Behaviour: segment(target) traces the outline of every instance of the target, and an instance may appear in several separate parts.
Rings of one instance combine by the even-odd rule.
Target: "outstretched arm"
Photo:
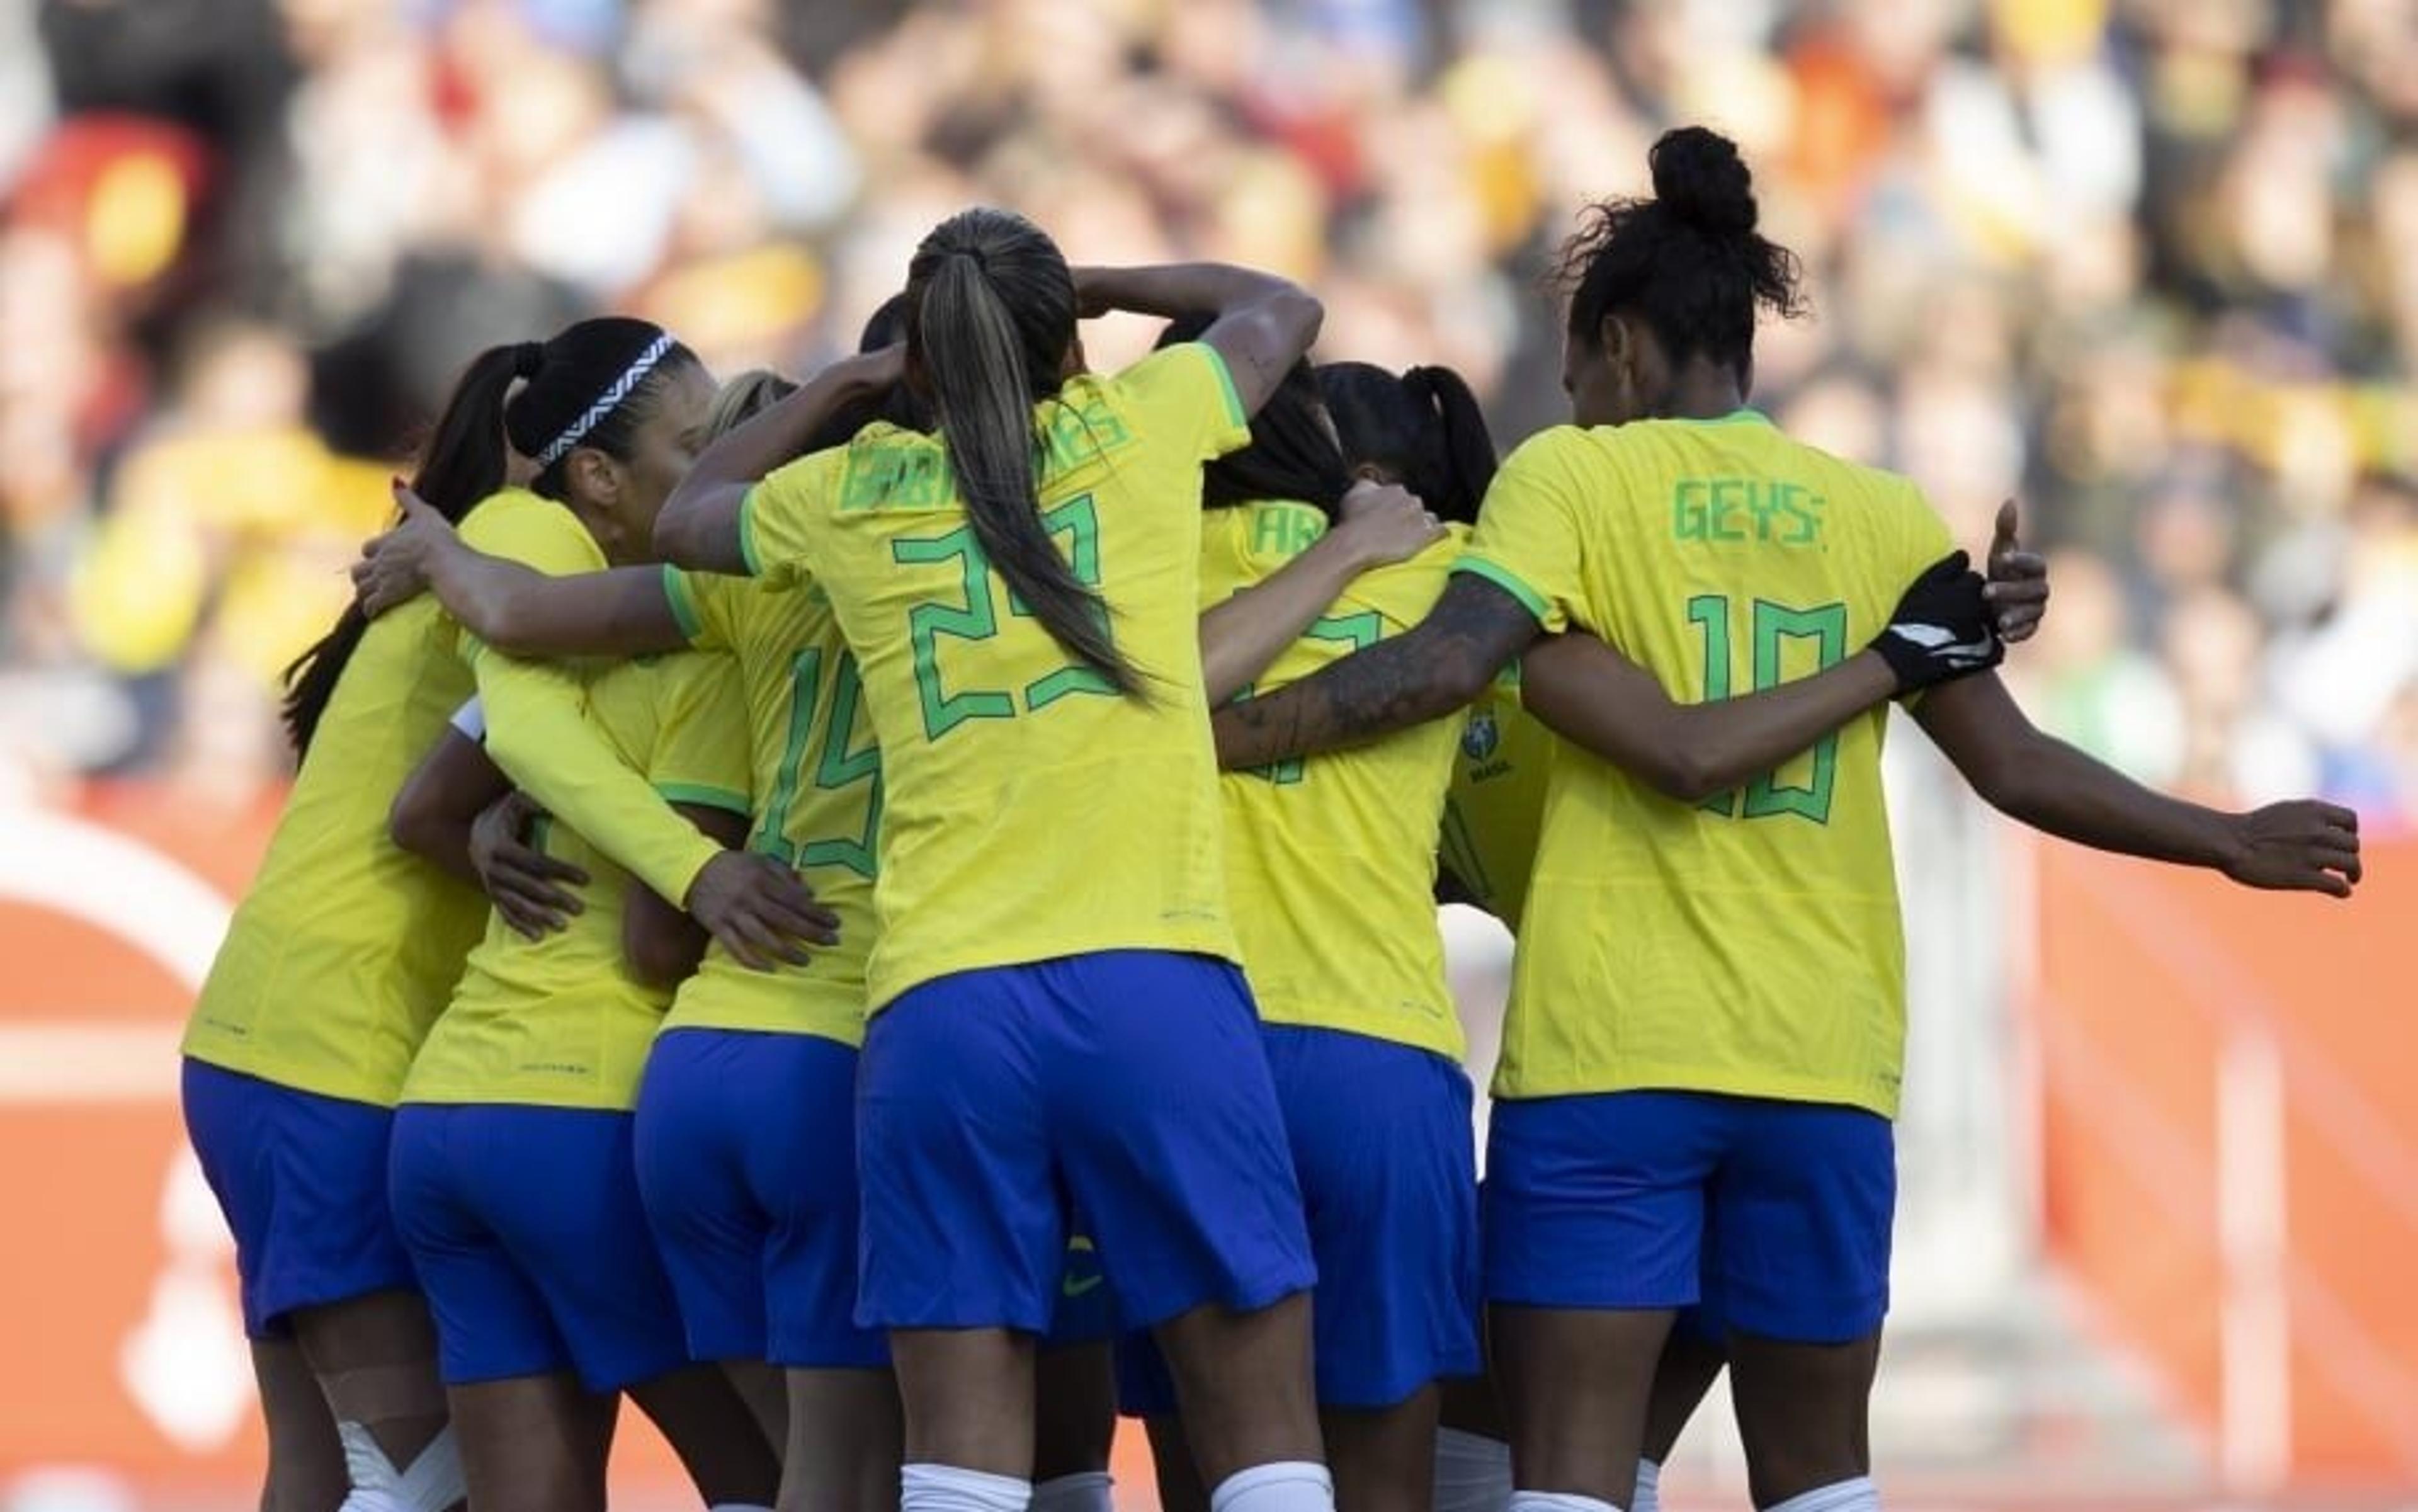
[[[512,656],[636,655],[681,649],[689,639],[673,610],[660,567],[631,567],[558,576],[542,573],[519,562],[481,553],[463,542],[451,524],[399,481],[393,487],[404,519],[394,529],[370,542],[352,572],[361,606],[373,618],[425,590],[433,591],[451,616],[484,643]]]
[[[2361,877],[2356,814],[2315,800],[2281,802],[2242,815],[2218,811],[2152,791],[2031,725],[1995,675],[1977,677],[1936,690],[1913,711],[1916,719],[1984,800],[2010,817],[2039,830],[2090,848],[2174,863],[2219,869],[2238,883],[2256,888],[2319,892],[2347,898]]]
[[[698,459],[658,513],[653,532],[655,552],[666,560],[683,567],[733,574],[753,573],[742,527],[742,507],[749,490],[763,478],[800,455],[831,417],[848,405],[887,393],[904,375],[904,348],[895,346],[840,359],[819,372],[797,391],[714,441]]]
[[[1486,579],[1456,573],[1428,618],[1408,632],[1360,650],[1271,695],[1226,706],[1213,716],[1220,767],[1231,770],[1364,741],[1452,712],[1475,699],[1503,666],[1541,634],[1537,619],[1508,592]]]
[[[1256,415],[1288,372],[1309,350],[1324,322],[1324,305],[1305,288],[1277,275],[1230,265],[1199,263],[1136,267],[1076,267],[1074,271],[1079,310],[1089,316],[1118,310],[1173,319],[1196,314],[1215,317],[1201,338],[1222,358],[1245,415]]]

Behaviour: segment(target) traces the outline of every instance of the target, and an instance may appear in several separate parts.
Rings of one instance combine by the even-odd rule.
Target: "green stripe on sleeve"
[[[761,576],[763,571],[755,538],[755,508],[763,485],[759,482],[750,488],[742,497],[739,513],[740,542],[742,555],[750,576]]]
[[[717,809],[746,817],[750,815],[749,803],[744,797],[726,790],[703,785],[671,782],[661,782],[654,785],[655,791],[667,802]]]
[[[1510,594],[1542,625],[1550,625],[1552,621],[1550,606],[1545,599],[1519,576],[1501,565],[1486,558],[1465,555],[1452,568],[1453,573],[1469,574],[1484,579]]]
[[[701,616],[696,605],[685,572],[667,562],[663,568],[664,587],[666,602],[685,641],[694,645],[701,632]]]
[[[1199,343],[1200,349],[1204,353],[1218,379],[1232,424],[1247,428],[1249,418],[1243,405],[1230,370],[1221,353],[1215,347],[1205,343]]]

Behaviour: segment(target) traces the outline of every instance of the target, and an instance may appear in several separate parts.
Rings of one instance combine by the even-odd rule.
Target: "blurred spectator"
[[[1806,257],[1816,317],[1766,333],[1757,399],[1817,444],[1910,472],[1968,540],[2011,493],[2057,555],[2058,610],[2015,676],[2040,718],[2146,779],[2252,800],[2311,785],[2360,803],[2372,824],[2418,824],[2418,32],[2401,0],[999,0],[818,6],[721,0],[0,0],[0,707],[45,710],[0,757],[43,774],[108,768],[206,770],[222,786],[275,780],[274,674],[340,600],[342,559],[384,507],[379,481],[469,354],[598,308],[637,309],[672,325],[717,366],[812,364],[849,343],[933,220],[974,198],[1018,205],[1090,261],[1212,255],[1278,267],[1322,289],[1330,354],[1459,366],[1487,398],[1505,446],[1560,417],[1557,314],[1538,281],[1582,199],[1644,189],[1644,147],[1673,119],[1707,118],[1747,145],[1769,226]],[[1127,319],[1091,334],[1095,362],[1131,358],[1152,333]]]

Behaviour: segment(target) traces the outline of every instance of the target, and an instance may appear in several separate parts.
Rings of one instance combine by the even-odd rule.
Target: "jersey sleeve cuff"
[[[743,817],[750,815],[750,806],[746,796],[710,785],[675,782],[654,783],[654,790],[668,802],[691,804],[736,814]]]
[[[666,563],[663,569],[664,588],[667,604],[685,642],[693,645],[698,640],[702,628],[701,618],[685,573],[676,566]],[[746,538],[744,532],[745,516],[742,512],[742,550]]]
[[[1205,343],[1195,343],[1216,377],[1225,408],[1225,424],[1217,434],[1216,447],[1217,454],[1225,455],[1247,444],[1249,435],[1249,417],[1243,405],[1230,369],[1222,354],[1216,347]]]
[[[1454,573],[1476,576],[1491,583],[1512,596],[1548,631],[1557,629],[1556,618],[1546,599],[1518,575],[1501,565],[1489,559],[1465,555],[1451,568]]]
[[[755,536],[755,512],[762,486],[760,482],[749,488],[742,499],[739,512],[739,537],[741,553],[749,576],[762,576],[763,569]]]

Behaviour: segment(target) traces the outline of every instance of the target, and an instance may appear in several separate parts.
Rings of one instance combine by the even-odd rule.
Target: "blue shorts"
[[[1429,1051],[1346,1031],[1269,1025],[1262,1031],[1302,1189],[1318,1284],[1313,1314],[1317,1400],[1324,1407],[1368,1410],[1394,1406],[1435,1380],[1479,1374],[1477,1217],[1470,1083],[1462,1066]],[[1163,1415],[1178,1410],[1171,1377],[1147,1334],[1132,1333],[1120,1341],[1120,1409],[1131,1415]]]
[[[388,1153],[394,1111],[384,1107],[301,1092],[188,1058],[182,1065],[182,1105],[189,1137],[235,1240],[245,1329],[255,1339],[281,1336],[287,1313],[395,1289],[418,1290],[419,1282],[391,1216],[387,1198]]]
[[[1893,1130],[1888,1120],[1859,1108],[1679,1092],[1628,1092],[1497,1103],[1492,1110],[1483,1226],[1488,1302],[1540,1307],[1641,1309],[1689,1307],[1715,1287],[1722,1327],[1790,1342],[1840,1343],[1872,1335],[1886,1315],[1895,1186]]]
[[[1070,1210],[1079,1210],[1104,1268],[1105,1291],[1121,1323],[1148,1327],[1209,1302],[1253,1310],[1309,1287],[1314,1277],[1294,1176],[1247,989],[1238,970],[1220,960],[1174,953],[1117,951],[957,973],[915,986],[872,1019],[859,1074],[859,1150],[864,1205],[864,1266],[858,1321],[889,1328],[1004,1327],[1044,1335],[1064,1295]]]
[[[440,1377],[451,1385],[574,1370],[590,1391],[618,1390],[662,1375],[689,1362],[674,1295],[647,1225],[633,1165],[633,1116],[623,1112],[520,1106],[406,1104],[396,1112],[390,1182],[397,1224],[422,1279],[438,1335]]]
[[[679,1028],[657,1037],[650,1054],[635,1112],[635,1169],[646,1213],[675,1291],[690,1352],[699,1360],[759,1360],[792,1368],[873,1368],[889,1365],[886,1339],[852,1321],[858,1283],[859,1207],[854,1118],[855,1048],[818,1035]]]

